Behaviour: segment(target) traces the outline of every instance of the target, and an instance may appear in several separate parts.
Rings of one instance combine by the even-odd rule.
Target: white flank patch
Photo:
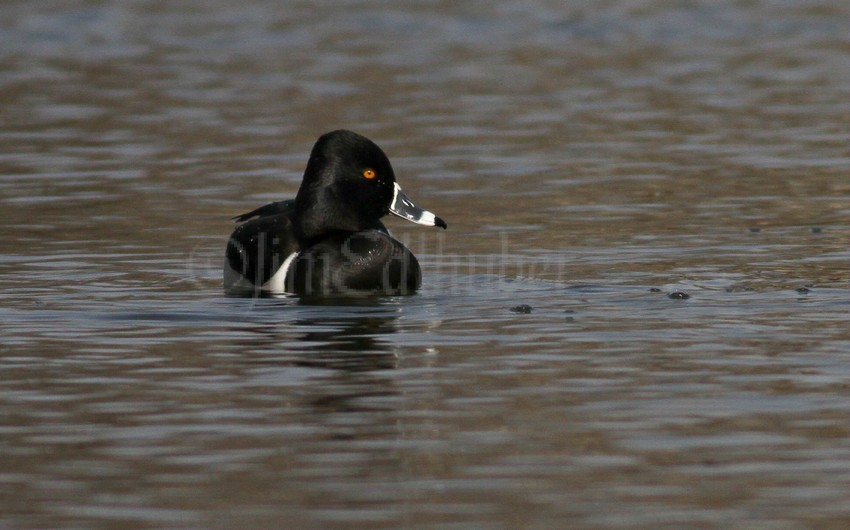
[[[275,293],[286,293],[286,277],[292,262],[297,256],[299,252],[294,252],[287,257],[279,269],[274,273],[272,277],[261,286],[261,289]]]

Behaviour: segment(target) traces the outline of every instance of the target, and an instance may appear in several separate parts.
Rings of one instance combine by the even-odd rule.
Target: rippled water
[[[850,9],[839,2],[730,1],[683,4],[658,0],[461,2],[134,2],[4,2],[0,8],[0,215],[5,234],[0,251],[0,527],[385,528],[843,527],[850,523],[850,222],[850,129]],[[220,266],[231,217],[269,201],[294,196],[313,140],[338,126],[358,130],[384,147],[411,198],[449,221],[446,233],[389,220],[423,265],[424,286],[416,296],[354,300],[244,299],[223,296]]]

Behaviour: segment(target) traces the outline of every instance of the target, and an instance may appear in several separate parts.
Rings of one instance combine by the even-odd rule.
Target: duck
[[[226,245],[223,280],[225,292],[232,295],[288,294],[310,296],[374,294],[397,295],[412,294],[420,288],[422,281],[421,267],[412,252],[392,236],[380,219],[389,213],[420,225],[447,228],[447,223],[431,212],[418,207],[400,188],[387,154],[371,140],[350,130],[340,129],[322,135],[313,145],[296,198],[271,203],[232,218],[237,224]]]

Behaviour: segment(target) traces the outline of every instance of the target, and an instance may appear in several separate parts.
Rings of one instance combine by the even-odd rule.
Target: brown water
[[[420,528],[847,527],[850,523],[850,32],[850,7],[841,2],[739,1],[680,3],[657,0],[475,2],[245,2],[4,2],[0,8],[0,335],[0,528]],[[424,286],[416,296],[311,306],[293,298],[255,300],[223,297],[220,266],[233,215],[294,194],[315,137],[340,126],[366,134],[386,149],[410,197],[449,221],[445,233],[390,219],[389,226],[414,250],[423,266]]]

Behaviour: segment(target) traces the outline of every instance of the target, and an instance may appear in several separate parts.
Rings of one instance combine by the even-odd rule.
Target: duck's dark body
[[[413,292],[421,286],[421,270],[415,256],[399,242],[390,236],[382,224],[374,229],[355,232],[338,231],[326,234],[316,242],[303,250],[292,234],[294,200],[272,203],[239,218],[251,219],[236,228],[227,246],[225,282],[228,290],[235,293],[261,290],[311,295],[364,293],[405,294]],[[294,254],[285,271],[281,270],[287,259]],[[251,220],[252,214],[260,216]]]

